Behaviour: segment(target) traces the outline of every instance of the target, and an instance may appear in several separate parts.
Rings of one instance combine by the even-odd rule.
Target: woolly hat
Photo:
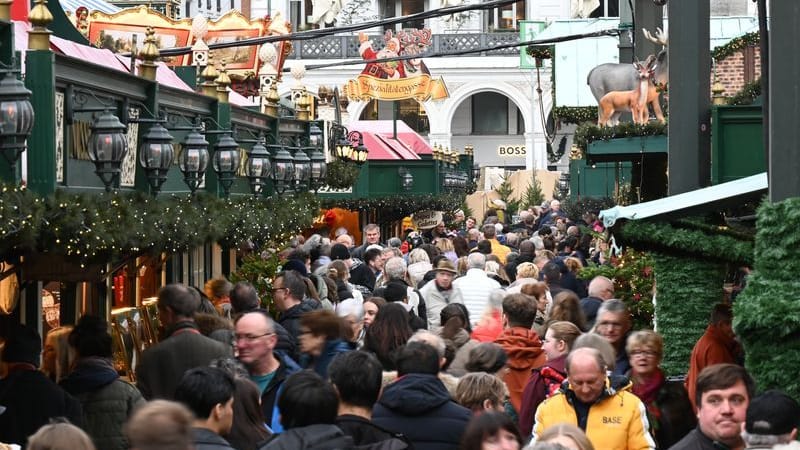
[[[781,391],[769,390],[751,400],[747,409],[746,416],[745,430],[750,434],[767,435],[781,435],[789,433],[798,426],[798,418],[800,418],[800,406],[797,401]]]
[[[36,330],[27,326],[19,325],[12,331],[6,343],[2,357],[3,361],[11,363],[30,363],[37,367],[39,366],[42,349],[42,342],[41,337]]]
[[[308,277],[308,272],[307,268],[303,262],[299,260],[293,259],[289,259],[283,266],[283,271],[289,270],[293,270],[297,272],[304,277]]]
[[[332,246],[330,256],[331,260],[345,260],[350,259],[350,252],[344,244],[338,243]]]

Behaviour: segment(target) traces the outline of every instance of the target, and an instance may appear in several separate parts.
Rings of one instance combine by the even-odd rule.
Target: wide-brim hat
[[[433,266],[433,270],[439,272],[439,271],[452,273],[453,275],[458,273],[455,268],[454,264],[448,259],[443,259],[439,260],[434,268]]]

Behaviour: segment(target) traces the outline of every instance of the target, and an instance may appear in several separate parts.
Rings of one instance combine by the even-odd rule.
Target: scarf
[[[644,403],[648,405],[655,402],[660,387],[664,384],[665,378],[663,373],[660,368],[657,368],[653,376],[648,379],[641,382],[635,382],[633,385],[632,392]]]

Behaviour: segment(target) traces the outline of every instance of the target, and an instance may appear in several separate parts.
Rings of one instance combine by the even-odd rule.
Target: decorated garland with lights
[[[347,189],[353,187],[357,180],[360,174],[360,168],[357,164],[353,162],[337,159],[327,163],[326,180],[327,187],[328,186],[335,189]]]
[[[584,107],[557,106],[552,109],[552,112],[554,119],[563,124],[580,124],[586,122],[597,123],[598,115],[598,108],[590,106]]]
[[[423,195],[398,195],[375,198],[335,199],[323,199],[322,208],[332,208],[336,207],[353,211],[361,211],[372,210],[376,212],[382,223],[389,223],[399,220],[416,212],[427,210],[434,210],[446,212],[452,212],[459,208],[465,200],[465,194],[449,193],[436,195],[431,194]]]
[[[221,199],[203,192],[193,197],[176,195],[153,198],[141,193],[77,194],[58,191],[53,195],[43,199],[23,188],[6,188],[0,194],[0,210],[3,219],[0,228],[0,255],[46,252],[78,257],[87,260],[151,251],[177,252],[210,242],[217,242],[224,246],[235,246],[242,242],[251,241],[255,243],[284,242],[299,231],[310,226],[319,208],[318,200],[311,194],[302,194],[292,198],[255,199],[249,196],[233,199]]]
[[[622,123],[613,127],[599,127],[595,124],[591,123],[584,123],[577,128],[572,143],[585,152],[590,143],[597,140],[608,140],[618,138],[648,136],[667,135],[667,123],[661,123],[657,121],[652,121],[642,125],[629,122]]]
[[[731,40],[725,44],[714,48],[711,52],[711,55],[714,61],[718,62],[750,46],[758,46],[760,42],[759,32],[751,32],[738,37]]]
[[[757,97],[761,96],[762,90],[761,78],[759,77],[758,79],[748,83],[738,92],[730,98],[728,100],[728,105],[748,105],[753,104]]]

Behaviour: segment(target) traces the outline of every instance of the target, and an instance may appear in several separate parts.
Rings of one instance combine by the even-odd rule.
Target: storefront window
[[[508,98],[500,94],[489,92],[483,92],[472,95],[472,134],[483,135],[495,135],[508,134],[509,128],[509,112]]]

